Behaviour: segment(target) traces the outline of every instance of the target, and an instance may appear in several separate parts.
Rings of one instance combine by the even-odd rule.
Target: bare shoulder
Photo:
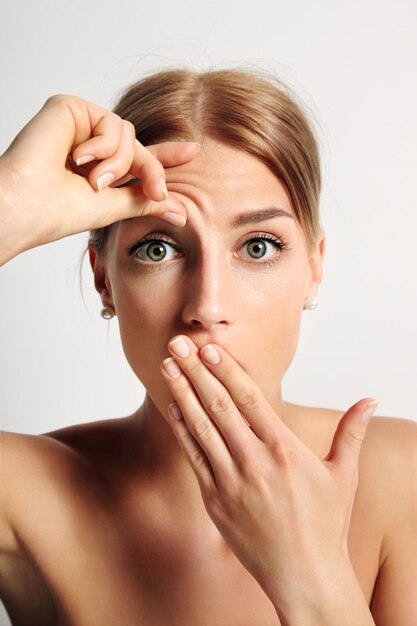
[[[75,499],[85,498],[87,502],[96,485],[97,477],[94,471],[94,450],[106,446],[110,449],[115,443],[110,423],[114,420],[105,420],[84,424],[78,424],[47,433],[36,435],[22,434],[6,431],[0,432],[0,548],[17,548],[16,537],[23,537],[22,531],[30,532],[36,525],[36,514],[44,515],[48,504],[56,505],[58,501],[67,503]]]
[[[365,457],[367,472],[374,477],[373,481],[379,492],[379,500],[385,516],[384,533],[381,548],[380,567],[372,599],[372,614],[379,626],[388,626],[394,623],[399,626],[406,626],[417,623],[417,597],[415,593],[415,582],[417,577],[417,423],[412,420],[399,418],[377,417],[370,420],[366,439],[370,435],[366,449],[370,452]]]
[[[52,465],[57,462],[63,465],[68,465],[74,458],[74,452],[62,442],[59,441],[42,434],[38,435],[23,434],[6,431],[2,431],[0,437],[1,459],[1,467],[2,475],[7,476],[8,480],[13,484],[13,488],[8,491],[20,491],[18,485],[22,476],[31,473],[37,469],[47,471],[52,468]]]
[[[125,455],[126,443],[129,439],[126,433],[124,417],[81,424],[76,424],[38,435],[21,434],[5,431],[1,432],[0,445],[0,544],[6,540],[10,544],[12,540],[11,528],[21,529],[28,517],[27,510],[38,511],[52,501],[85,497],[88,502],[92,492],[97,492],[97,486],[103,489],[102,480],[103,458],[106,462],[105,467],[118,465]]]
[[[76,482],[80,465],[77,454],[63,443],[43,435],[33,435],[2,431],[0,438],[0,548],[3,552],[19,552],[18,539],[20,529],[28,519],[29,509],[34,515],[38,504],[48,492],[52,493],[58,485],[63,488]]]
[[[387,444],[390,455],[402,452],[404,446],[410,450],[410,453],[414,448],[417,441],[417,422],[409,419],[398,417],[391,417],[373,416],[370,421],[366,432],[372,437],[372,441],[375,446],[383,447],[386,451]]]

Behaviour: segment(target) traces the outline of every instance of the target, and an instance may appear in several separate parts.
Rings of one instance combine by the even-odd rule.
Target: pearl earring
[[[110,308],[106,307],[104,307],[101,311],[101,317],[104,319],[109,320],[113,318],[115,314]]]
[[[318,305],[319,305],[319,301],[318,297],[314,296],[310,298],[309,298],[304,306],[304,309],[313,310],[317,309]]]

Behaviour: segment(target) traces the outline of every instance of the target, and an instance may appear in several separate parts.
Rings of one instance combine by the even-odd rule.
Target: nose
[[[203,328],[209,331],[217,327],[230,325],[234,322],[237,303],[235,295],[236,287],[232,271],[226,259],[212,253],[204,258],[196,259],[194,267],[190,269],[184,284],[183,300],[184,304],[182,314],[184,323],[188,326]]]

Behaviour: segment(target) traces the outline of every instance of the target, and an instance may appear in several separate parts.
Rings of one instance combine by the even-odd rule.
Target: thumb
[[[361,447],[366,434],[367,426],[370,418],[374,413],[378,405],[378,401],[372,398],[365,398],[352,406],[343,416],[340,420],[334,435],[330,451],[324,461],[331,462],[337,466],[346,470],[352,470],[357,469]]]

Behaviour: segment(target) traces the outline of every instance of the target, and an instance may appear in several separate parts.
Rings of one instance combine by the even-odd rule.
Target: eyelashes
[[[287,243],[283,240],[266,233],[257,233],[245,241],[242,246],[243,247],[255,241],[257,247],[262,249],[267,247],[265,240],[269,242],[279,253],[273,255],[273,257],[265,260],[257,260],[253,258],[243,258],[244,262],[262,267],[273,265],[281,259],[282,252],[290,250]],[[165,233],[153,233],[147,235],[127,248],[127,254],[131,257],[147,243],[157,243],[162,244],[163,249],[167,245],[180,253],[180,249],[175,243],[167,240]],[[173,259],[164,260],[166,255],[164,255],[161,260],[147,261],[134,257],[139,264],[146,269],[164,266],[168,261]],[[145,250],[146,255],[154,247],[149,244]]]

